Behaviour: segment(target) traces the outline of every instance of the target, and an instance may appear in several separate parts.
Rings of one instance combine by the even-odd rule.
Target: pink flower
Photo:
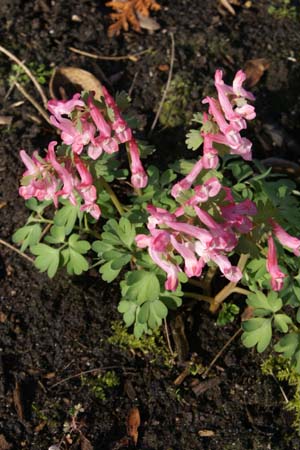
[[[254,95],[250,92],[245,90],[242,86],[242,85],[246,79],[246,74],[241,70],[239,70],[236,74],[233,83],[232,89],[233,93],[237,96],[243,97],[250,100],[254,101],[255,99]]]
[[[171,191],[171,195],[175,198],[179,196],[182,191],[190,189],[190,188],[197,177],[200,173],[202,171],[203,167],[202,159],[199,159],[194,166],[190,173],[184,178],[173,186]]]
[[[76,154],[80,154],[82,151],[84,146],[88,144],[93,138],[95,133],[95,128],[93,124],[88,122],[82,118],[79,123],[81,130],[77,129],[71,120],[61,117],[57,118],[51,115],[50,121],[53,125],[62,131],[61,136],[64,143],[72,146],[72,151]]]
[[[57,202],[55,194],[59,186],[59,181],[53,172],[51,172],[51,168],[47,162],[40,157],[36,151],[33,154],[32,158],[23,150],[20,151],[20,156],[27,169],[22,176],[27,182],[19,188],[19,193],[23,198],[27,200],[33,197],[37,198],[40,201],[49,200],[53,200],[57,207]]]
[[[267,269],[270,274],[271,278],[271,285],[273,290],[275,291],[279,291],[283,288],[284,280],[286,276],[280,269],[278,265],[277,258],[276,249],[273,238],[269,236],[268,241],[268,250],[267,261],[266,265]]]
[[[300,256],[300,241],[299,239],[288,234],[279,224],[272,220],[271,221],[272,227],[272,231],[273,231],[276,237],[281,244],[281,245],[286,247],[293,251],[293,252],[296,256]]]
[[[47,160],[49,161],[56,172],[63,185],[62,189],[56,192],[55,196],[57,199],[60,195],[64,198],[68,198],[70,202],[74,205],[76,205],[76,200],[75,196],[73,192],[74,184],[73,174],[69,171],[57,161],[54,149],[57,143],[55,140],[49,143],[47,155]]]
[[[91,96],[89,96],[88,101],[89,111],[90,109],[90,114],[96,126],[98,131],[100,132],[100,136],[103,138],[107,138],[111,136],[111,126],[107,123],[98,107],[96,107]]]
[[[80,93],[76,93],[71,100],[64,101],[62,100],[50,100],[48,103],[48,109],[55,117],[60,116],[64,114],[69,115],[76,107],[83,108],[85,107],[85,103],[80,99]]]
[[[136,188],[143,188],[147,185],[148,179],[148,177],[143,167],[140,159],[139,150],[136,141],[133,139],[131,139],[128,144],[130,157],[131,161],[131,171],[132,173],[131,182],[135,189]]]

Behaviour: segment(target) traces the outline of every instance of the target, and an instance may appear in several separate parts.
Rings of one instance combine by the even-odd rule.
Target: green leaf
[[[292,319],[285,314],[276,314],[274,317],[274,326],[280,331],[284,333],[287,333],[290,325],[292,324]]]
[[[76,274],[74,275],[79,275],[88,270],[89,266],[88,261],[81,254],[76,251],[71,247],[68,248],[62,251],[62,255],[64,259],[64,263],[67,267],[67,272],[71,275]]]
[[[272,292],[265,296],[261,291],[257,291],[257,292],[249,294],[247,298],[247,304],[255,309],[254,314],[257,315],[266,315],[263,311],[270,314],[275,313],[281,309],[283,304],[281,299],[276,292]]]
[[[45,208],[51,204],[52,204],[52,202],[51,200],[40,202],[38,202],[36,198],[31,198],[25,202],[26,207],[33,211],[41,215]]]
[[[198,149],[201,145],[203,142],[203,138],[200,133],[200,130],[194,129],[193,129],[188,132],[186,138],[186,142],[185,140],[188,149],[190,149],[194,151]]]
[[[77,218],[82,216],[82,213],[80,211],[79,206],[73,206],[73,205],[69,203],[64,206],[57,211],[56,212],[54,217],[54,221],[55,225],[66,228],[65,229],[65,234],[68,235],[71,233],[75,225]]]
[[[253,318],[242,323],[242,327],[244,331],[242,335],[242,340],[243,344],[247,347],[253,347],[257,344],[257,351],[260,353],[264,351],[267,348],[271,341],[272,335],[272,324],[271,326],[272,319],[268,318]]]
[[[134,241],[135,235],[136,237],[135,228],[126,217],[121,217],[119,224],[117,228],[117,232],[120,238],[125,245],[130,249]]]
[[[21,249],[22,253],[27,247],[30,247],[38,243],[41,237],[42,231],[41,226],[38,224],[34,224],[32,225],[27,225],[19,229],[13,234],[12,239],[14,243],[23,244],[21,245]]]
[[[39,270],[43,272],[47,271],[49,278],[53,278],[59,266],[60,258],[60,250],[54,248],[42,243],[41,243],[31,247],[32,253],[37,256],[35,260],[35,265]]]
[[[111,267],[113,270],[117,270],[122,268],[124,266],[129,263],[131,259],[131,255],[127,255],[129,254],[125,255],[124,255],[117,259],[112,261]]]
[[[80,254],[84,254],[88,252],[90,250],[91,246],[89,242],[85,240],[80,240],[80,236],[77,234],[72,234],[69,238],[68,242],[69,246],[70,247],[75,251]]]
[[[64,243],[65,239],[65,228],[62,226],[53,225],[50,230],[50,235],[48,235],[45,237],[45,241],[51,244],[55,244]]]
[[[288,358],[292,358],[299,349],[300,347],[300,337],[299,333],[292,332],[285,336],[280,339],[278,343],[274,346],[275,351],[279,353],[282,353],[284,357]]]
[[[160,294],[160,284],[157,276],[153,273],[142,270],[138,270],[140,271],[128,272],[126,279],[127,289],[126,294],[126,298],[132,301],[136,302],[141,305],[143,303],[147,301],[153,301],[158,299]]]
[[[108,262],[104,264],[100,267],[99,272],[101,273],[102,277],[103,280],[108,282],[109,283],[113,281],[119,274],[121,269],[113,269],[112,266],[113,261],[108,261]]]

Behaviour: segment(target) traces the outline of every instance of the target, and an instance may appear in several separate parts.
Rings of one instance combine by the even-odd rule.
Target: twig
[[[171,44],[170,68],[169,70],[167,82],[165,87],[161,101],[157,112],[151,127],[149,135],[150,137],[154,130],[162,110],[163,105],[166,99],[166,98],[170,85],[172,79],[174,62],[175,56],[175,45],[174,36],[172,32],[170,32]]]
[[[122,56],[104,56],[91,53],[77,49],[73,47],[69,47],[69,50],[80,55],[95,59],[102,60],[122,60],[127,59],[132,60],[136,60],[136,57],[140,56],[149,52],[153,49],[150,48],[134,54]]]
[[[22,85],[17,82],[15,82],[15,86],[19,91],[35,108],[47,122],[48,123],[52,126],[54,125],[50,122],[47,112],[46,114],[46,112],[35,100],[23,87]]]
[[[225,344],[222,348],[216,355],[211,362],[202,375],[202,378],[206,378],[208,374],[216,362],[222,355],[224,352],[228,347],[238,336],[242,331],[242,330],[240,327],[234,334],[234,335],[230,337],[230,338]]]
[[[41,86],[32,73],[22,61],[21,61],[14,55],[9,51],[2,46],[0,44],[0,52],[4,53],[7,56],[23,69],[23,70],[28,76],[31,80],[35,86],[41,97],[43,102],[44,107],[46,108],[47,106],[48,101],[44,92]]]
[[[166,337],[168,347],[170,352],[172,356],[174,356],[174,352],[172,348],[170,340],[168,327],[166,319],[162,319],[164,320],[164,324]]]
[[[77,374],[70,376],[55,383],[51,386],[50,385],[50,389],[51,389],[72,379],[80,377],[87,374],[99,372],[104,370],[108,370],[117,369],[121,367],[119,366],[109,366],[105,367],[102,367],[91,369],[77,373]]]
[[[16,248],[10,244],[5,241],[1,239],[0,240],[0,245],[2,245],[17,253],[21,256],[26,259],[32,263],[34,263],[34,259],[30,257],[20,250]]]

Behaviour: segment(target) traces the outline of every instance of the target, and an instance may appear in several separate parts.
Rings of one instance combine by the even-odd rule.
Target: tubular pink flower
[[[79,98],[81,97],[79,93],[76,93],[71,100],[64,101],[62,100],[54,100],[54,99],[49,101],[47,107],[50,112],[55,116],[58,117],[64,114],[69,115],[76,107],[80,107],[81,108],[85,107],[85,103]]]
[[[278,265],[276,249],[273,238],[270,236],[268,239],[268,250],[266,267],[271,277],[271,283],[272,289],[276,291],[280,291],[283,287],[284,281],[284,279],[286,276],[280,269]]]
[[[152,231],[156,226],[157,225],[166,223],[168,221],[176,221],[176,217],[175,215],[170,213],[166,210],[165,209],[156,207],[152,205],[148,205],[146,210],[150,213],[150,217],[148,219],[148,229]]]
[[[223,74],[221,70],[216,70],[215,75],[215,86],[217,90],[218,94],[218,98],[223,111],[225,115],[226,119],[230,121],[240,119],[239,115],[233,110],[233,107],[228,97],[228,93],[230,93],[230,91],[226,85],[225,84],[222,78]],[[246,127],[246,124],[244,123],[241,129]]]
[[[243,97],[250,100],[255,100],[255,96],[250,92],[246,90],[242,87],[242,85],[246,79],[246,74],[241,70],[239,70],[234,77],[232,89],[233,93],[237,96]]]
[[[183,190],[188,190],[192,185],[195,180],[202,170],[203,169],[203,165],[202,158],[200,158],[196,163],[190,173],[184,178],[173,186],[171,191],[171,195],[175,198],[177,198]]]
[[[19,193],[23,198],[27,200],[33,197],[37,198],[39,201],[48,200],[52,200],[57,207],[57,200],[55,194],[59,186],[59,181],[53,173],[51,173],[51,168],[45,159],[45,162],[38,155],[36,151],[33,154],[32,158],[23,150],[20,151],[20,156],[27,169],[23,175],[24,178],[28,178],[28,182],[19,188]]]
[[[49,144],[47,154],[47,161],[49,161],[54,169],[58,175],[63,184],[62,189],[55,193],[56,198],[63,196],[64,198],[68,198],[70,202],[74,205],[76,205],[76,200],[73,192],[74,184],[74,180],[72,174],[64,167],[57,161],[54,149],[57,143],[56,141],[51,141]]]
[[[193,237],[200,241],[205,247],[208,247],[211,243],[213,239],[213,238],[211,234],[208,230],[189,224],[180,222],[170,222],[166,221],[166,225],[173,230],[181,232]]]
[[[90,109],[90,114],[96,126],[98,131],[100,132],[100,136],[103,138],[107,138],[111,136],[111,126],[107,123],[98,107],[96,107],[91,96],[89,96],[88,101],[89,111]]]
[[[180,271],[179,267],[172,263],[172,262],[164,260],[161,253],[155,250],[150,246],[149,249],[149,254],[152,259],[161,269],[167,273],[167,279],[165,283],[165,289],[168,290],[175,291],[178,285],[178,274]]]
[[[213,240],[213,245],[212,245],[215,249],[228,251],[232,251],[237,244],[237,240],[235,234],[230,230],[226,229],[226,227],[222,224],[217,223],[210,215],[210,214],[196,206],[193,207],[198,217],[203,224],[207,226],[214,239]]]
[[[131,170],[132,174],[131,181],[132,185],[136,188],[143,188],[147,185],[148,179],[148,177],[143,167],[140,159],[139,150],[136,141],[133,139],[131,139],[128,144],[129,151],[131,162]]]
[[[292,250],[295,255],[296,256],[300,256],[300,239],[297,238],[292,236],[285,231],[278,223],[272,220],[271,219],[272,229],[272,230],[275,236],[281,244],[282,246],[286,247],[291,250]]]
[[[238,267],[232,266],[228,258],[227,257],[216,252],[210,252],[210,256],[211,260],[215,262],[217,264],[221,271],[228,280],[235,283],[239,282],[242,277],[242,273],[240,269]]]
[[[202,261],[200,264],[196,257],[194,251],[191,247],[191,243],[179,243],[173,235],[170,236],[171,243],[173,246],[182,257],[185,263],[185,267],[184,271],[188,277],[194,277],[192,276],[199,277],[202,272],[203,266]]]

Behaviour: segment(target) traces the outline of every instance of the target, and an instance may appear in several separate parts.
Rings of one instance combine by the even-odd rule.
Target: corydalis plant
[[[216,98],[206,97],[202,103],[209,106],[206,112],[193,116],[198,127],[188,133],[187,142],[189,149],[198,150],[203,143],[202,155],[195,161],[179,160],[163,173],[151,164],[145,173],[140,158],[142,146],[136,139],[124,116],[126,103],[123,95],[115,102],[104,87],[101,101],[96,101],[92,94],[76,95],[69,101],[49,101],[50,121],[61,131],[61,143],[51,142],[44,159],[35,152],[31,158],[23,149],[20,155],[26,167],[20,191],[32,212],[26,225],[15,233],[14,240],[36,255],[35,265],[53,278],[59,267],[65,266],[70,274],[79,274],[97,265],[104,281],[111,282],[122,273],[120,310],[127,326],[133,325],[136,337],[161,325],[169,310],[179,307],[184,296],[207,301],[212,312],[216,312],[221,304],[235,293],[246,296],[253,317],[243,322],[243,342],[248,347],[257,346],[258,351],[264,351],[271,341],[273,329],[286,335],[277,340],[275,349],[291,359],[300,371],[300,335],[297,325],[300,320],[300,240],[292,235],[299,233],[300,214],[297,187],[289,180],[273,175],[252,159],[252,143],[244,135],[248,122],[254,119],[253,95],[244,89],[245,73],[238,71],[231,86],[224,83],[222,71],[217,70],[215,76]],[[212,279],[217,287],[222,277],[228,283],[212,296]],[[119,184],[124,199],[122,204],[111,186]],[[127,183],[126,153],[131,171],[131,188]],[[291,307],[297,309],[296,314],[287,314]]]

